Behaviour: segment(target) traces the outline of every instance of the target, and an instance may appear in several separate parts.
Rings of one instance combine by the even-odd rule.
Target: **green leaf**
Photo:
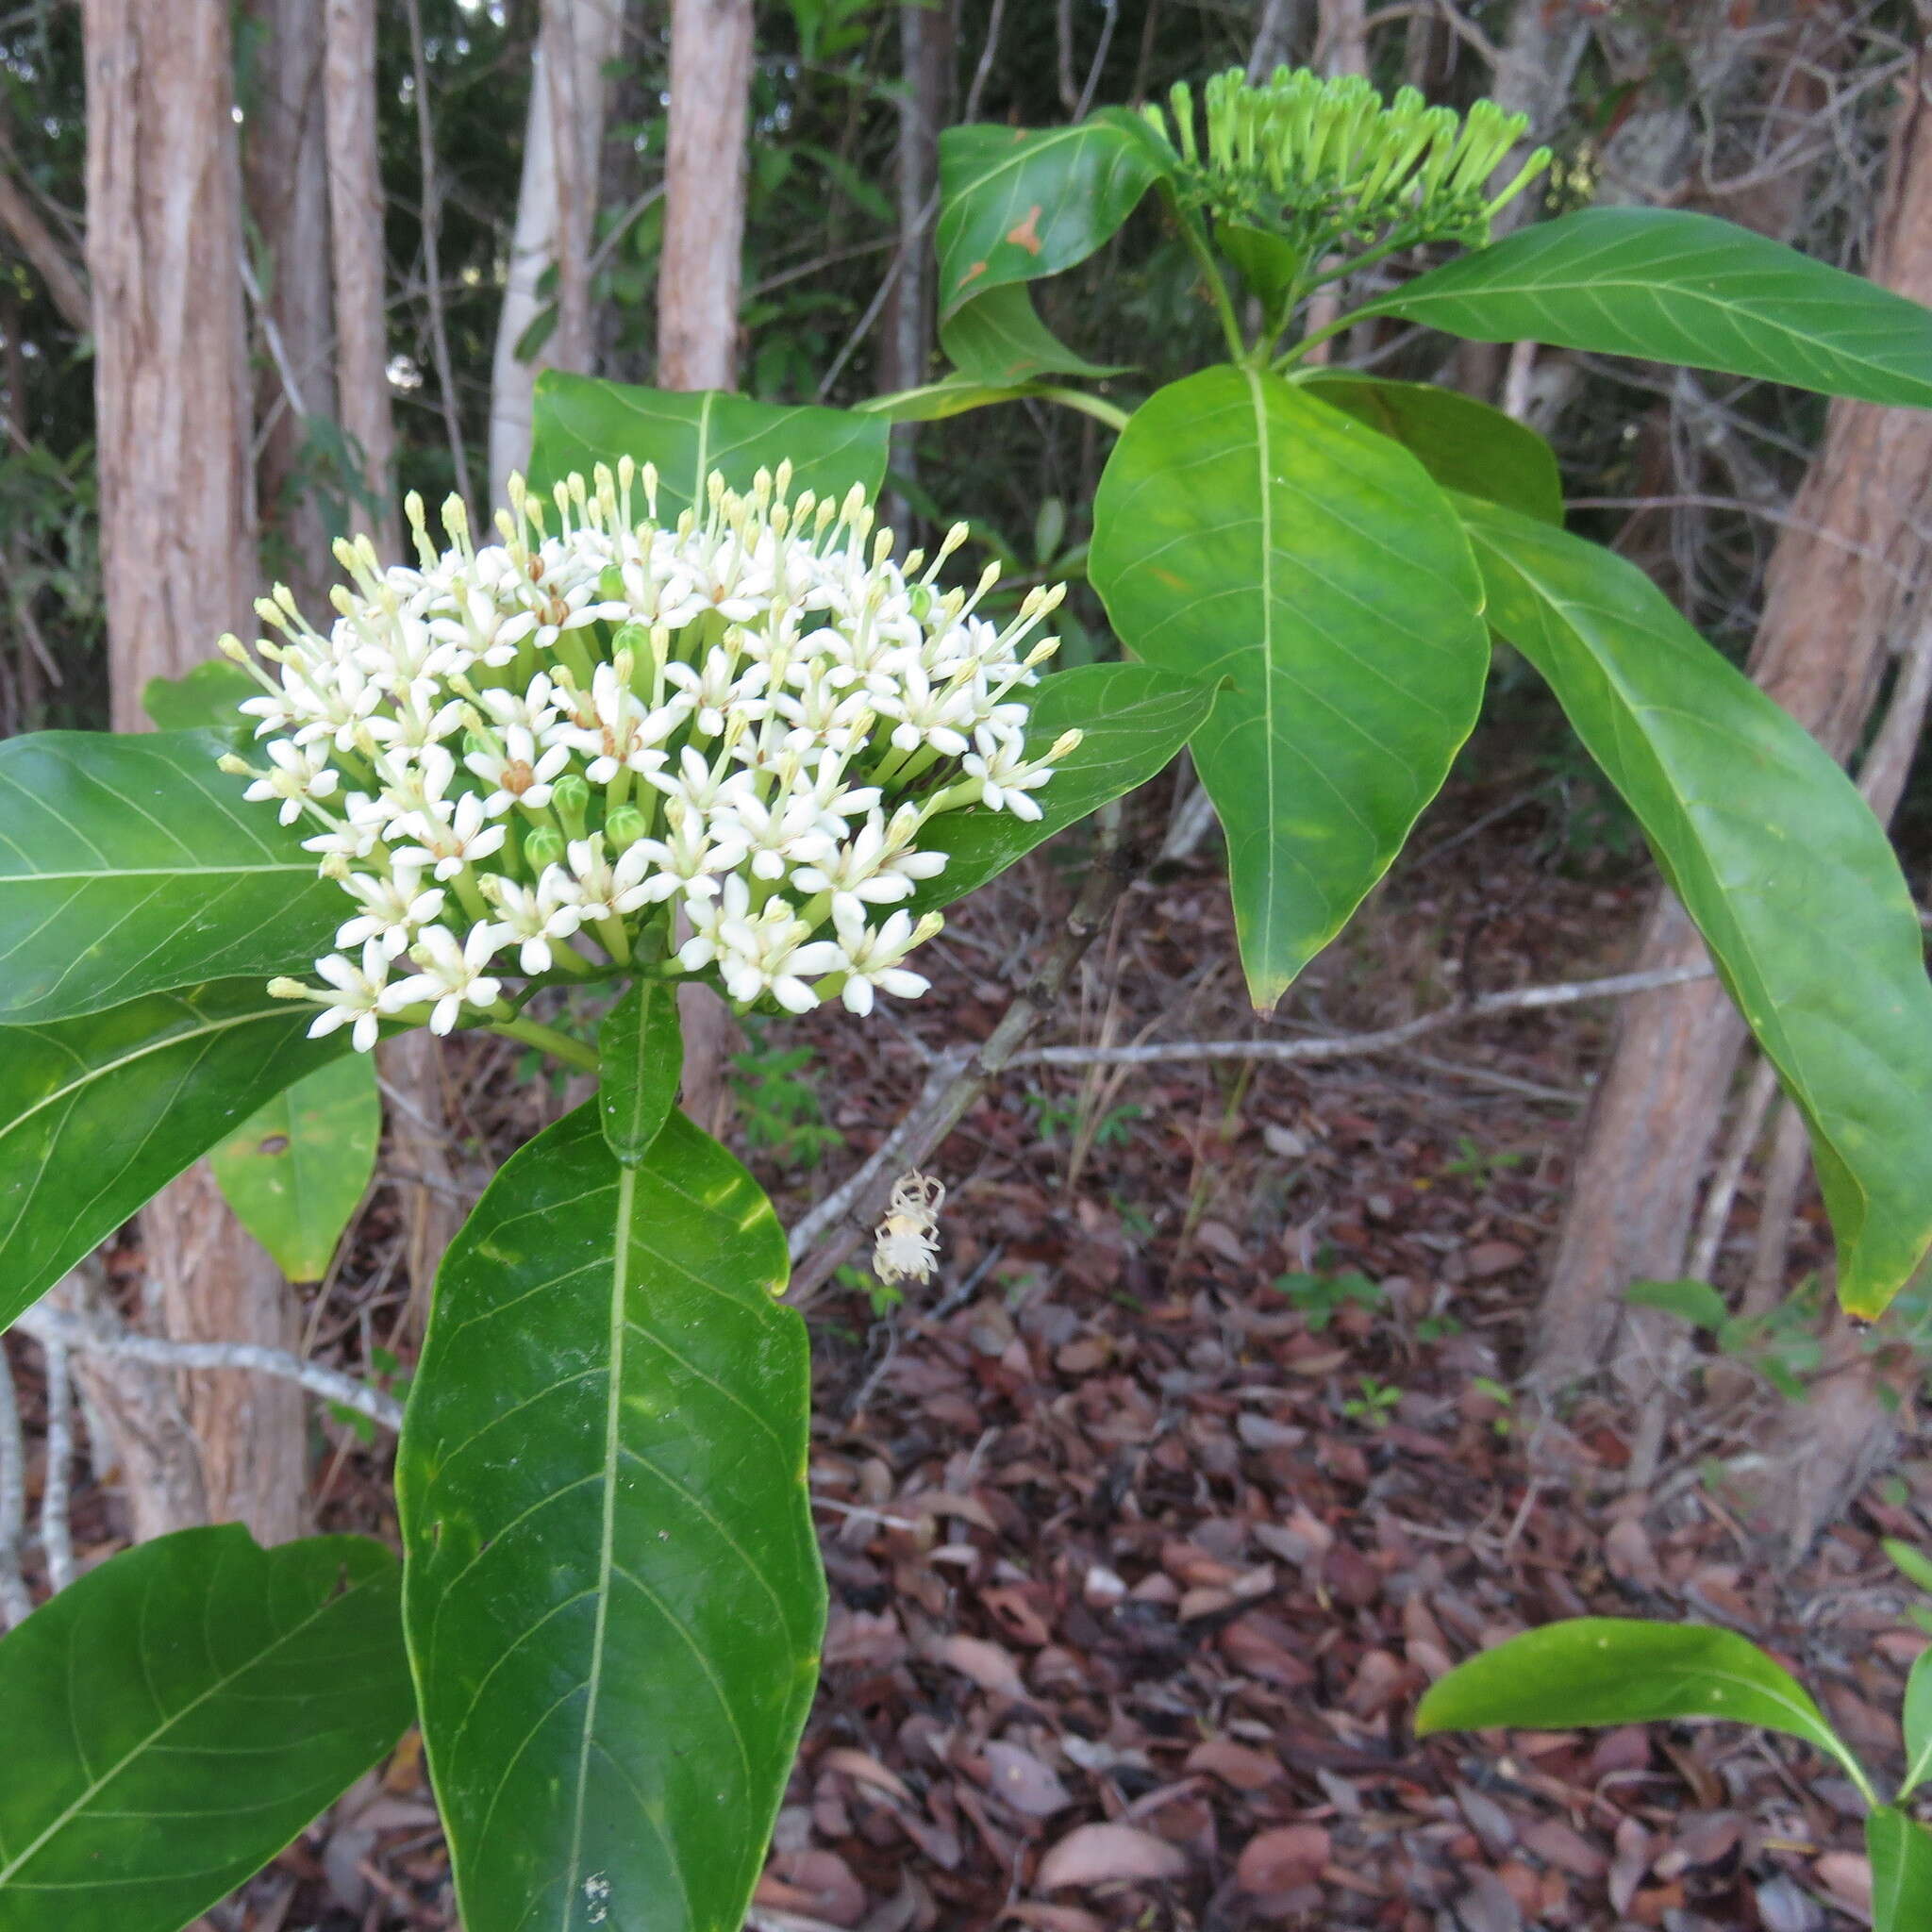
[[[211,978],[301,972],[327,949],[343,914],[341,888],[318,877],[314,857],[301,850],[302,826],[282,827],[273,807],[243,802],[243,782],[218,770],[216,760],[232,743],[216,732],[190,731],[123,736],[67,732],[33,734],[0,742],[0,1024],[58,1019]]]
[[[1920,1932],[1932,1924],[1932,1838],[1924,1827],[1894,1807],[1881,1807],[1873,1808],[1866,1821],[1866,1836],[1873,1876],[1873,1932]]]
[[[320,1537],[260,1550],[240,1524],[182,1530],[126,1550],[80,1577],[0,1641],[0,1709],[6,1710],[7,1776],[0,1784],[0,1932],[175,1932],[267,1862],[398,1740],[414,1705],[399,1620],[397,1562],[382,1545],[359,1537]]]
[[[1693,1279],[1673,1280],[1642,1280],[1632,1283],[1624,1291],[1624,1300],[1631,1306],[1657,1308],[1700,1328],[1715,1332],[1724,1327],[1732,1318],[1723,1298],[1709,1283]]]
[[[1670,209],[1591,208],[1520,230],[1494,246],[1454,259],[1357,310],[1359,316],[1393,315],[1480,341],[1526,340],[1725,372],[1874,402],[1932,407],[1932,310],[1750,231],[1707,215]]]
[[[1875,1315],[1912,1274],[1932,1241],[1932,999],[1916,913],[1888,838],[1845,774],[1806,731],[1697,636],[1639,569],[1591,543],[1506,511],[1462,499],[1490,593],[1491,621],[1549,682],[1578,737],[1636,813],[1666,875],[1704,936],[1725,986],[1808,1124],[1824,1197],[1838,1239],[1840,1299],[1856,1314]]]
[[[921,847],[948,854],[946,870],[919,888],[908,904],[915,915],[961,899],[1047,839],[1159,774],[1201,726],[1216,701],[1214,685],[1137,664],[1108,663],[1082,667],[1047,675],[1032,692],[1026,748],[1037,757],[1071,727],[1084,732],[1080,744],[1057,765],[1054,774],[1032,797],[1043,808],[1041,820],[1030,822],[977,807],[941,815],[926,823]]]
[[[314,1009],[273,999],[255,981],[223,981],[179,992],[150,994],[107,1011],[55,1023],[0,1029],[0,1330],[171,1180],[278,1091],[347,1050],[346,1034],[307,1039]]]
[[[1918,1656],[1908,1676],[1902,1710],[1902,1724],[1907,1754],[1907,1771],[1897,1795],[1902,1799],[1920,1785],[1932,1770],[1932,1648]]]
[[[1281,378],[1222,365],[1162,390],[1132,417],[1109,458],[1095,500],[1090,575],[1124,643],[1147,662],[1206,680],[1231,680],[1192,745],[1198,768],[1226,830],[1237,927],[1251,994],[1257,1008],[1271,1009],[1307,961],[1330,941],[1389,865],[1474,725],[1489,658],[1478,576],[1454,511],[1415,457]]]
[[[683,1047],[675,987],[663,980],[637,979],[606,1018],[599,1032],[599,1109],[606,1143],[622,1165],[639,1167],[672,1112],[681,1082]]]
[[[1607,1618],[1583,1618],[1560,1622],[1517,1636],[1466,1661],[1432,1685],[1415,1713],[1416,1734],[1496,1728],[1551,1729],[1639,1724],[1692,1717],[1718,1718],[1773,1729],[1802,1739],[1842,1763],[1856,1763],[1804,1689],[1759,1648],[1735,1633],[1714,1627]]]
[[[825,1600],[806,1490],[809,1362],[803,1321],[772,1298],[787,1277],[786,1241],[769,1204],[741,1167],[680,1115],[673,1114],[640,1168],[620,1166],[590,1105],[514,1154],[491,1186],[445,1259],[397,1459],[406,1550],[406,1617],[430,1765],[448,1832],[467,1932],[584,1932],[602,1924],[617,1932],[737,1932],[757,1880],[815,1681]]]
[[[1885,1539],[1882,1545],[1887,1555],[1906,1578],[1921,1590],[1932,1595],[1932,1559],[1907,1543],[1896,1539]]]
[[[1214,228],[1215,243],[1238,272],[1245,288],[1260,302],[1270,319],[1282,315],[1284,305],[1294,291],[1305,264],[1301,251],[1281,236],[1240,223],[1217,219]]]
[[[207,728],[233,730],[238,722],[237,706],[260,693],[261,688],[242,666],[225,658],[216,658],[201,663],[180,677],[153,676],[142,690],[142,707],[157,729],[166,731]]]
[[[1096,365],[1068,349],[1041,321],[1027,287],[1011,283],[970,301],[940,325],[941,345],[948,358],[970,382],[1008,387],[1046,375],[1069,375],[1098,378],[1119,374],[1125,365]]]
[[[774,471],[782,460],[792,463],[794,493],[808,488],[821,496],[841,497],[857,483],[874,497],[884,478],[890,430],[883,418],[822,408],[766,404],[724,391],[672,392],[546,370],[537,377],[533,413],[533,444],[529,480],[541,492],[575,470],[589,478],[598,461],[614,467],[622,455],[658,466],[659,517],[669,523],[691,504],[709,470],[720,470],[732,489],[748,490],[760,467]]]
[[[1022,383],[1012,385],[980,382],[958,374],[905,391],[867,399],[855,406],[855,413],[883,415],[891,421],[911,423],[943,420],[980,408],[1016,400],[1037,393],[1037,386]]]
[[[231,1208],[291,1281],[319,1281],[326,1274],[337,1246],[373,1176],[383,1121],[372,1055],[352,1052],[311,1073],[271,1100],[209,1153],[218,1183]]]
[[[1074,126],[1042,131],[980,125],[950,127],[940,134],[941,208],[935,234],[939,271],[939,312],[942,326],[965,305],[992,290],[1054,275],[1088,258],[1118,230],[1147,191],[1172,165],[1158,138],[1140,117],[1123,109],[1104,109]]]
[[[1322,400],[1406,446],[1443,489],[1462,491],[1559,525],[1565,518],[1560,475],[1554,450],[1542,437],[1498,410],[1473,398],[1434,385],[1369,377],[1341,372],[1311,374],[1302,385]]]

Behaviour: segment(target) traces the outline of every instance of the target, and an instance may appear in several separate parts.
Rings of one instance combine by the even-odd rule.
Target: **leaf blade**
[[[784,1241],[768,1203],[732,1158],[675,1113],[639,1169],[619,1165],[587,1106],[519,1151],[495,1178],[446,1260],[399,1451],[398,1484],[406,1548],[405,1618],[421,1692],[425,1741],[453,1848],[465,1924],[475,1932],[509,1932],[541,1911],[557,1931],[741,1924],[812,1690],[825,1598],[804,1487],[808,1396],[803,1324],[771,1298],[786,1274]]]
[[[239,1524],[180,1531],[125,1551],[78,1579],[0,1641],[0,1707],[7,1708],[12,1769],[0,1804],[0,1932],[28,1932],[57,1922],[66,1932],[175,1932],[273,1857],[401,1736],[414,1707],[401,1638],[398,1564],[381,1545],[358,1537],[317,1538],[261,1551]],[[249,1767],[246,1803],[234,1787],[238,1758]]]
[[[1537,340],[1560,346],[1687,364],[1874,402],[1932,407],[1932,310],[1719,218],[1679,209],[1590,208],[1520,230],[1493,246],[1453,260],[1362,308],[1360,315],[1396,315],[1476,341]]]
[[[1698,637],[1641,572],[1589,543],[1496,508],[1462,502],[1489,588],[1491,621],[1548,681],[1585,746],[1634,809],[1668,877],[1705,937],[1725,986],[1806,1118],[1840,1253],[1840,1296],[1853,1312],[1874,1316],[1910,1276],[1932,1242],[1932,1137],[1923,1100],[1932,1089],[1932,1002],[1916,914],[1888,838],[1841,770],[1801,727]]]
[[[1873,1875],[1873,1932],[1914,1932],[1932,1922],[1932,1835],[1895,1806],[1874,1807],[1866,1819],[1866,1837]]]
[[[673,392],[545,369],[536,379],[529,483],[546,501],[549,488],[575,471],[590,479],[598,461],[614,468],[624,454],[658,467],[659,517],[669,524],[701,496],[707,473],[717,469],[734,490],[748,491],[759,468],[775,471],[781,460],[792,463],[794,492],[809,488],[823,497],[841,497],[856,483],[874,497],[883,483],[891,425],[880,416],[807,406],[775,406],[721,391]]]
[[[606,1143],[622,1165],[633,1168],[641,1164],[675,1104],[682,1073],[682,1041],[675,987],[662,979],[638,979],[606,1017],[599,1033],[599,1113]]]
[[[37,733],[0,742],[0,1024],[55,1020],[213,978],[305,971],[328,947],[341,917],[341,894],[301,848],[301,827],[282,827],[274,809],[242,801],[241,783],[216,768],[229,739],[209,730],[119,736],[74,732]]]
[[[344,1035],[307,1038],[311,1010],[272,999],[252,981],[224,981],[180,992],[154,993],[99,1013],[44,1024],[0,1029],[0,1330],[7,1326],[81,1257],[275,1092],[346,1051]]]
[[[1090,574],[1124,642],[1149,664],[1230,684],[1192,745],[1198,767],[1226,829],[1238,930],[1252,999],[1267,1011],[1382,875],[1474,724],[1489,661],[1478,575],[1447,501],[1408,452],[1277,377],[1223,366],[1172,384],[1135,414],[1113,450],[1097,493]],[[1382,533],[1401,529],[1399,549]]]

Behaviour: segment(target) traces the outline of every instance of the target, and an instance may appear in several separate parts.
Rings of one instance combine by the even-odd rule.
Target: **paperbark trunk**
[[[92,288],[103,570],[111,657],[111,709],[116,729],[142,729],[142,689],[153,675],[178,675],[208,657],[218,633],[248,625],[257,565],[248,375],[241,275],[240,200],[228,9],[152,0],[85,0],[90,270]],[[301,1395],[293,1386],[226,1373],[185,1376],[183,1405],[197,1442],[201,1491],[164,1457],[154,1463],[166,1492],[137,1500],[134,1515],[149,1528],[239,1517],[264,1541],[300,1531],[305,1439]],[[273,1263],[229,1216],[203,1165],[171,1186],[142,1215],[152,1308],[171,1336],[291,1345],[295,1338],[291,1298]]]
[[[1741,1020],[1709,981],[1640,996],[1623,1007],[1609,1063],[1591,1109],[1540,1318],[1532,1374],[1544,1388],[1561,1386],[1624,1353],[1630,1332],[1619,1320],[1620,1293],[1632,1280],[1681,1274],[1695,1201],[1745,1033]],[[1758,684],[1842,761],[1854,751],[1890,656],[1908,641],[1911,605],[1932,564],[1932,420],[1917,412],[1835,401],[1822,445],[1773,555],[1751,669]],[[1867,270],[1874,280],[1923,302],[1932,297],[1932,118],[1922,91],[1932,71],[1923,54],[1895,139]],[[1660,893],[1637,964],[1639,969],[1691,963],[1703,949],[1675,901]]]
[[[735,387],[753,25],[751,0],[673,0],[664,242],[658,275],[658,383],[668,390],[730,389]],[[726,1068],[737,1032],[725,1007],[709,990],[691,984],[678,989],[685,1045],[682,1102],[687,1114],[710,1132],[720,1131],[729,1112]]]

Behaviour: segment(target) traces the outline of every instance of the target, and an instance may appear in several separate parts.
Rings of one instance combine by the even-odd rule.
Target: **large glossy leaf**
[[[658,466],[659,516],[670,522],[691,503],[708,471],[718,470],[733,489],[749,489],[759,468],[775,471],[781,460],[792,463],[794,493],[809,488],[821,496],[841,497],[856,482],[874,496],[884,480],[890,428],[883,417],[806,406],[777,406],[718,391],[673,392],[546,370],[537,379],[533,414],[532,487],[544,491],[574,470],[589,477],[598,461],[614,467],[622,455]]]
[[[1906,1773],[1897,1794],[1901,1800],[1922,1783],[1932,1770],[1932,1647],[1921,1652],[1909,1674],[1901,1713],[1907,1757]]]
[[[44,1024],[0,1028],[0,1328],[7,1326],[65,1272],[164,1186],[279,1091],[347,1050],[344,1032],[313,1041],[305,1037],[313,1010],[273,999],[253,980],[219,982],[179,992],[151,994],[103,1012]]]
[[[594,1104],[579,1109],[511,1157],[445,1258],[398,1456],[398,1489],[407,1553],[406,1616],[430,1764],[448,1831],[467,1932],[738,1932],[763,1857],[815,1680],[825,1600],[806,1493],[808,1354],[801,1318],[772,1299],[786,1278],[786,1243],[768,1202],[730,1156],[675,1113],[639,1168],[622,1167],[606,1143]]]
[[[1932,1924],[1932,1834],[1895,1807],[1876,1807],[1867,1818],[1866,1835],[1873,1877],[1873,1932],[1922,1932]]]
[[[608,1015],[600,1027],[598,1103],[606,1143],[622,1165],[640,1166],[675,1105],[682,1074],[682,1040],[675,987],[664,980],[640,979],[633,984]]]
[[[149,679],[142,691],[142,708],[158,730],[172,731],[204,728],[227,729],[239,723],[238,705],[258,694],[261,688],[244,668],[224,656],[206,660],[177,678],[158,675]]]
[[[54,1019],[112,1006],[144,992],[193,985],[208,978],[302,971],[328,945],[342,916],[341,891],[317,875],[314,857],[301,850],[302,827],[281,827],[275,808],[243,802],[242,782],[216,768],[228,742],[213,732],[185,731],[125,736],[67,732],[34,734],[0,742],[0,1023]]]
[[[1361,315],[1394,315],[1481,341],[1533,340],[1573,348],[1679,363],[1876,402],[1932,407],[1932,310],[1750,231],[1709,216],[1668,208],[1591,208],[1521,230],[1491,247],[1454,259],[1363,307]]]
[[[940,137],[941,209],[936,229],[941,319],[947,322],[965,304],[997,288],[1047,276],[1077,263],[1109,240],[1169,164],[1158,139],[1140,117],[1120,109],[1104,109],[1075,125],[1045,131],[977,124],[945,129]]]
[[[1719,1718],[1790,1733],[1844,1763],[1850,1757],[1805,1690],[1757,1647],[1733,1632],[1712,1627],[1606,1618],[1583,1618],[1553,1624],[1507,1641],[1461,1664],[1431,1686],[1415,1713],[1416,1733],[1496,1728],[1557,1729],[1638,1724],[1690,1717]]]
[[[399,1617],[397,1562],[382,1545],[359,1537],[323,1537],[260,1550],[240,1524],[183,1530],[125,1551],[79,1578],[0,1641],[0,1711],[5,1711],[6,1775],[0,1781],[0,1932],[175,1932],[267,1862],[399,1738],[414,1707]]]
[[[1318,398],[1405,445],[1443,488],[1463,491],[1557,525],[1563,521],[1562,488],[1555,453],[1547,441],[1522,424],[1474,398],[1434,385],[1363,376],[1348,372],[1312,374],[1304,379],[1306,388]]]
[[[1166,767],[1205,722],[1216,700],[1215,685],[1141,665],[1113,663],[1086,666],[1052,675],[1034,690],[1027,734],[1028,749],[1042,754],[1066,729],[1079,728],[1083,741],[1057,767],[1048,784],[1032,795],[1043,810],[1037,822],[974,808],[930,820],[921,838],[921,847],[949,854],[945,871],[922,886],[909,903],[915,912],[949,905],[985,883],[1045,840],[1150,779]]]
[[[360,1202],[374,1172],[383,1119],[372,1056],[353,1052],[311,1073],[271,1100],[209,1152],[218,1183],[231,1208],[291,1280],[318,1281],[326,1274],[341,1237]]]
[[[1226,831],[1238,932],[1252,998],[1269,1010],[1299,971],[1334,935],[1388,867],[1474,724],[1489,661],[1478,576],[1453,509],[1414,456],[1295,386],[1269,375],[1224,365],[1163,389],[1132,418],[1110,457],[1096,498],[1090,574],[1124,644],[1148,662],[1199,678],[1231,681],[1192,745],[1198,767]]]
[[[1857,1313],[1876,1314],[1912,1274],[1932,1242],[1932,1001],[1917,917],[1888,838],[1843,773],[1807,732],[1698,637],[1640,570],[1592,544],[1509,512],[1462,499],[1490,592],[1491,622],[1543,675],[1590,753],[1635,811],[1665,874],[1703,934],[1727,989],[1807,1122],[1823,1191],[1838,1240],[1840,1298]]]
[[[1039,392],[1034,385],[975,380],[957,374],[909,389],[870,398],[854,406],[857,412],[881,415],[895,423],[919,423],[942,420],[988,406],[1014,401]]]

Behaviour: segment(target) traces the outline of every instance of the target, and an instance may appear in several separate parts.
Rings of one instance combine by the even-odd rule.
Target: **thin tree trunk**
[[[535,376],[545,366],[581,373],[590,369],[591,350],[589,272],[608,91],[603,70],[620,49],[623,0],[543,0],[532,75],[517,216],[493,358],[490,452],[491,503],[507,502],[508,477],[528,464]],[[540,347],[520,354],[520,346],[547,306],[539,285],[554,268],[555,325]]]
[[[950,14],[909,2],[899,8],[903,82],[894,165],[900,247],[885,319],[880,383],[887,393],[910,389],[926,379],[931,347],[931,258],[927,215],[937,178],[938,134],[945,115],[945,97],[952,66],[953,28]],[[918,425],[903,424],[892,428],[891,467],[900,477],[916,481]],[[885,522],[904,532],[908,511],[904,496],[894,491],[885,502]]]
[[[1603,1364],[1619,1326],[1620,1292],[1634,1279],[1680,1274],[1696,1197],[1744,1034],[1742,1022],[1708,981],[1635,998],[1622,1008],[1612,1057],[1591,1113],[1540,1318],[1533,1375],[1544,1387],[1561,1386]],[[1835,401],[1821,448],[1774,549],[1751,668],[1759,685],[1842,761],[1855,748],[1890,654],[1901,647],[1913,595],[1932,572],[1932,420],[1915,412]],[[1932,58],[1922,54],[1913,91],[1896,134],[1869,265],[1873,279],[1923,302],[1932,297],[1932,114],[1923,95]],[[1660,893],[1637,965],[1640,969],[1693,963],[1704,950],[1674,899]]]
[[[68,249],[47,225],[17,173],[10,147],[0,140],[0,230],[40,275],[63,320],[77,332],[85,334],[92,325],[90,299],[84,273]]]
[[[393,475],[394,436],[388,366],[386,249],[376,118],[376,0],[325,0],[325,99],[336,344],[336,375],[341,427],[360,460],[366,501],[351,523],[368,529],[385,562],[400,558],[400,533]]]
[[[658,278],[658,383],[669,390],[731,389],[736,380],[753,22],[752,0],[673,0],[664,242]]]
[[[735,386],[753,25],[751,0],[673,0],[664,244],[659,267],[658,382],[669,390],[729,389]],[[726,1008],[708,989],[687,984],[679,988],[679,1011],[685,1039],[682,1105],[696,1124],[717,1133],[728,1117],[727,1066],[737,1033]]]
[[[394,433],[388,365],[386,249],[376,115],[376,0],[325,0],[326,137],[339,408],[343,434],[361,459],[363,501],[352,522],[368,529],[385,561],[399,558],[401,546],[393,467]],[[391,1157],[404,1185],[408,1218],[406,1257],[414,1320],[425,1319],[436,1268],[462,1217],[454,1189],[441,1052],[433,1036],[419,1031],[384,1043],[377,1051],[383,1079],[390,1091],[386,1109]]]
[[[251,0],[250,12],[258,36],[254,79],[256,103],[243,132],[243,182],[248,212],[265,259],[258,266],[257,324],[268,340],[268,353],[258,357],[257,419],[261,426],[257,481],[264,541],[276,579],[289,583],[307,608],[323,609],[335,574],[329,555],[330,519],[315,480],[312,418],[331,423],[337,415],[333,345],[329,187],[325,148],[324,0]]]
[[[153,675],[178,675],[208,657],[218,633],[248,625],[256,569],[248,372],[241,277],[240,200],[228,9],[144,0],[84,0],[90,269],[93,298],[103,575],[109,627],[112,719],[120,730],[142,728],[141,691]],[[227,1373],[186,1377],[185,1407],[199,1447],[201,1494],[179,1472],[156,1474],[167,1492],[136,1499],[134,1514],[151,1527],[239,1517],[262,1540],[285,1539],[300,1529],[305,1441],[301,1395],[293,1387]],[[205,1164],[174,1184],[142,1216],[153,1306],[170,1335],[291,1345],[296,1337],[290,1292],[265,1254],[233,1223]]]

